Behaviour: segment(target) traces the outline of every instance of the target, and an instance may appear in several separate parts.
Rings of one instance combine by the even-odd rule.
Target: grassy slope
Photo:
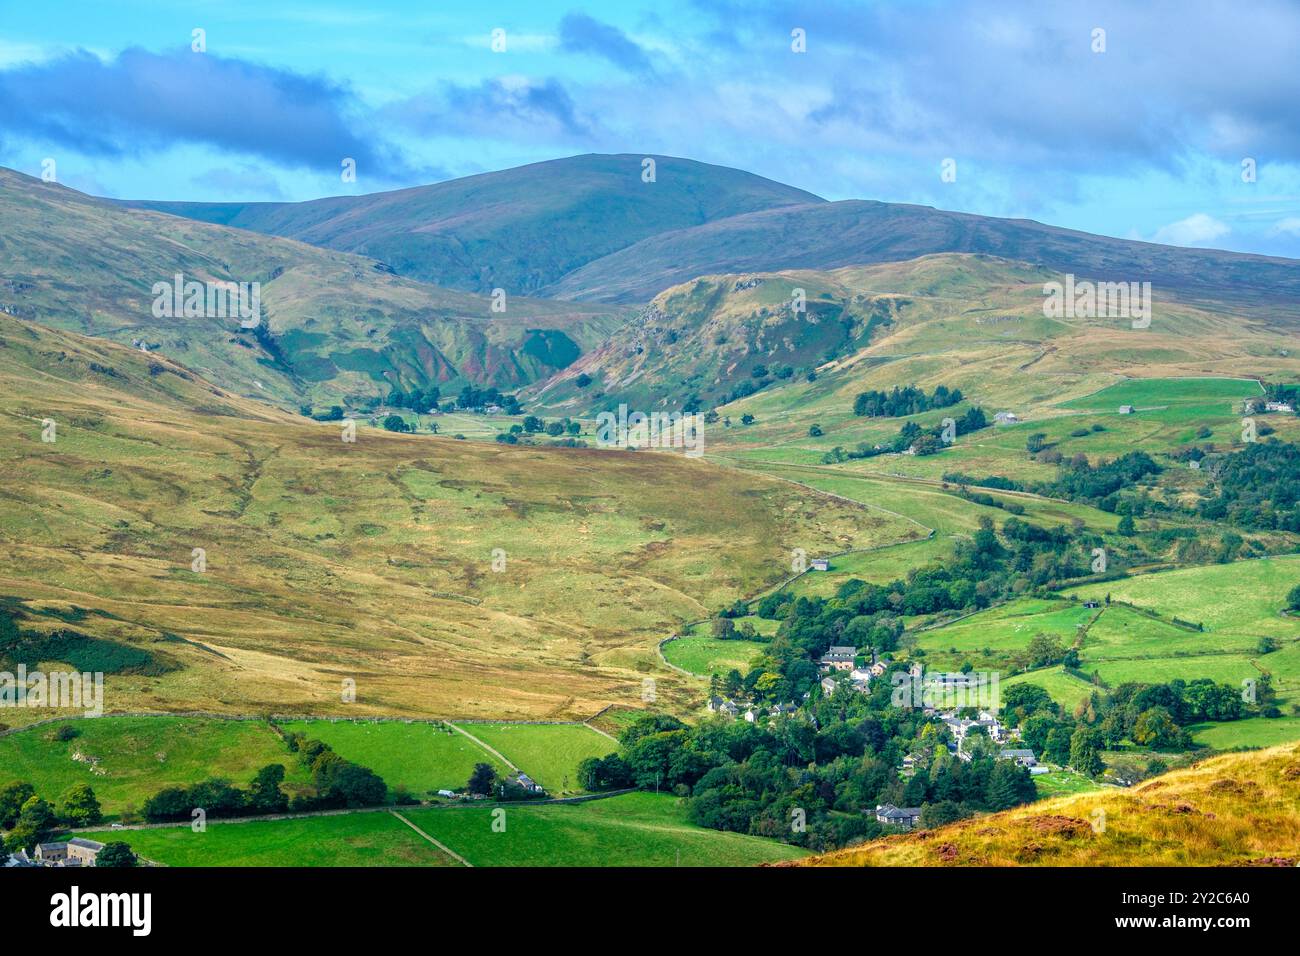
[[[617,743],[583,725],[564,725],[476,723],[463,725],[465,730],[499,752],[552,793],[574,793],[582,791],[577,782],[577,764],[589,757],[603,757],[618,749]]]
[[[526,299],[513,288],[504,313],[493,312],[487,299],[394,276],[370,259],[235,229],[125,207],[0,169],[0,219],[6,226],[0,240],[0,305],[28,320],[130,344],[137,338],[234,392],[296,409],[303,402],[326,405],[371,395],[387,395],[391,384],[416,385],[467,380],[511,388],[556,371],[543,350],[528,346],[533,328],[559,330],[583,351],[593,347],[623,322],[621,310]],[[154,318],[152,286],[172,279],[179,271],[187,280],[261,282],[263,317],[288,365],[280,364],[231,318]]]
[[[147,798],[166,786],[191,784],[211,777],[223,777],[244,788],[262,767],[276,762],[286,767],[286,790],[307,782],[306,773],[265,722],[162,717],[106,717],[68,721],[81,735],[66,743],[54,737],[58,724],[31,728],[0,737],[0,781],[21,780],[32,783],[39,795],[52,802],[71,785],[82,783],[91,786],[110,820],[131,804],[138,811]]]
[[[966,866],[1039,865],[1076,866],[1243,865],[1272,858],[1285,865],[1296,866],[1300,844],[1300,746],[1294,743],[1264,751],[1217,756],[1187,769],[1173,771],[1128,790],[1107,789],[1058,798],[932,830],[888,838],[808,860],[809,865],[856,866]],[[1104,829],[1097,833],[1091,824],[1104,819]]]
[[[459,789],[464,787],[475,764],[482,762],[492,764],[503,775],[508,769],[499,760],[461,734],[426,723],[328,721],[288,721],[282,725],[289,732],[299,731],[328,744],[343,757],[371,768],[385,780],[391,791],[403,786],[412,796],[423,799],[438,789]]]
[[[120,840],[128,843],[135,852],[151,861],[170,866],[259,866],[298,867],[321,866],[455,866],[459,864],[387,811],[344,814],[292,820],[211,823],[204,833],[194,833],[188,827],[102,832],[83,835],[102,841]]]
[[[399,811],[418,826],[476,866],[741,866],[801,858],[802,850],[762,838],[701,828],[687,822],[683,801],[671,796],[635,793],[586,803],[542,806],[514,805],[504,808],[505,832],[494,831],[492,808],[481,806]],[[368,812],[286,821],[210,824],[205,833],[195,835],[188,827],[129,831],[108,831],[92,835],[96,839],[123,839],[146,858],[172,866],[238,866],[455,865],[448,857],[387,812]]]
[[[360,428],[355,444],[342,443],[337,425],[311,423],[233,396],[154,356],[0,317],[0,465],[11,478],[0,501],[0,594],[36,601],[35,607],[99,611],[80,626],[99,636],[165,652],[184,667],[160,678],[109,676],[109,708],[340,712],[341,679],[357,680],[357,701],[347,713],[503,717],[587,716],[609,703],[639,701],[642,676],[656,673],[661,703],[670,706],[683,693],[681,679],[658,666],[654,645],[679,624],[772,584],[783,575],[794,546],[814,553],[907,539],[917,530],[893,517],[822,499],[794,486],[669,455],[515,448]],[[57,421],[57,443],[41,442],[41,420]],[[207,549],[206,573],[190,570],[194,547]],[[508,552],[505,572],[492,573],[492,549]]]

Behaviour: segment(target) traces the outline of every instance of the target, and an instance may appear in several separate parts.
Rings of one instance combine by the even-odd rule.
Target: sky
[[[817,0],[673,0],[457,2],[341,2],[337,0],[222,0],[218,2],[0,2],[0,164],[112,198],[216,201],[293,200],[381,191],[588,152],[672,155],[737,167],[835,199],[877,199],[1040,221],[1111,236],[1300,257],[1300,2],[993,0]]]

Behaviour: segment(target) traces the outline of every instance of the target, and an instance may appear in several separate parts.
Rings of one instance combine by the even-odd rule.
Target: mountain
[[[835,866],[1298,866],[1300,857],[1300,745],[1290,744],[1260,751],[1222,755],[1152,779],[1130,789],[1108,788],[1038,802],[996,814],[979,816],[942,827],[874,840],[864,845],[817,856],[790,865]]]
[[[1129,318],[1048,318],[1043,315],[1043,284],[1061,277],[1043,267],[981,254],[940,254],[911,260],[835,269],[704,275],[662,291],[610,339],[553,376],[526,388],[525,398],[565,411],[607,408],[624,401],[634,408],[680,407],[694,400],[705,410],[734,404],[730,414],[755,413],[760,433],[785,421],[791,439],[848,414],[859,391],[912,384],[957,387],[977,401],[1026,408],[1051,403],[1075,389],[1095,390],[1121,376],[1251,376],[1291,382],[1300,372],[1290,320],[1282,308],[1258,314],[1242,309],[1228,291],[1219,303],[1200,305],[1164,288],[1153,289],[1151,326],[1133,330]],[[797,289],[803,291],[804,312],[792,308]]]
[[[584,265],[542,290],[547,297],[614,302],[644,302],[669,287],[705,274],[817,269],[906,260],[937,253],[981,253],[1040,266],[1052,272],[1108,281],[1150,281],[1156,295],[1174,291],[1185,297],[1219,301],[1229,297],[1241,308],[1285,311],[1290,322],[1300,322],[1300,261],[1212,250],[1184,248],[1098,236],[1022,219],[1000,219],[913,205],[857,200],[786,206],[742,214],[696,226],[655,235]]]
[[[531,294],[587,263],[653,236],[755,211],[820,201],[817,196],[743,171],[666,156],[588,154],[457,179],[443,183],[359,196],[341,196],[299,203],[236,203],[132,202],[128,205],[299,240],[328,248],[361,254],[385,262],[396,274],[482,294],[498,287],[517,295]],[[647,157],[656,161],[654,182],[642,181],[643,162]]]
[[[302,404],[351,404],[387,394],[392,387],[456,386],[469,382],[510,390],[553,373],[605,339],[625,318],[620,307],[537,301],[508,295],[504,312],[494,311],[489,299],[396,276],[379,261],[284,239],[123,206],[0,168],[0,311],[20,318],[167,354],[233,391],[295,408]],[[154,283],[171,283],[178,273],[187,280],[261,283],[262,329],[241,332],[239,320],[154,316]]]
[[[107,674],[110,709],[375,713],[576,719],[616,701],[639,704],[645,675],[654,674],[663,706],[685,707],[696,688],[660,665],[655,647],[678,624],[780,581],[790,540],[828,551],[916,536],[899,521],[782,482],[668,454],[512,446],[431,435],[398,435],[362,424],[347,444],[337,423],[317,423],[229,392],[169,358],[0,315],[0,474],[0,663],[12,660],[10,620],[58,645],[38,654],[28,633],[17,648],[41,661],[95,661]],[[339,703],[340,678],[356,680],[356,705]],[[205,568],[194,570],[194,548],[204,549]],[[496,548],[508,555],[504,568],[493,568]]]

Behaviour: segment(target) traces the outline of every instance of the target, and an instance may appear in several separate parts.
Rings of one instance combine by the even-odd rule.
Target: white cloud
[[[1283,235],[1300,237],[1300,217],[1296,216],[1284,218],[1275,223],[1269,231],[1269,235],[1274,236]]]
[[[1214,242],[1229,234],[1231,230],[1227,224],[1204,213],[1196,213],[1183,219],[1158,228],[1152,240],[1158,243],[1181,246],[1191,246],[1202,245]]]

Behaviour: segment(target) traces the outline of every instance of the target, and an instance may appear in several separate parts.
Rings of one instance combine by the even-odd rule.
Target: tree
[[[563,423],[559,421],[553,421],[547,425],[545,430],[548,435],[554,437],[558,437],[565,433],[565,427]]]
[[[35,795],[34,787],[30,783],[22,781],[13,781],[0,788],[0,829],[10,829],[15,825],[24,804]]]
[[[741,421],[742,425],[749,425],[754,423],[755,419],[752,414],[746,413],[741,416]]]
[[[716,617],[712,622],[711,626],[712,636],[717,639],[724,640],[728,640],[735,637],[735,625],[733,620],[728,617]]]
[[[1168,710],[1163,707],[1153,707],[1141,713],[1135,722],[1132,734],[1133,741],[1141,746],[1159,750],[1166,750],[1176,748],[1182,741],[1182,732],[1172,718]]]
[[[808,435],[811,437],[820,437],[824,434],[819,424],[813,424],[808,431]]]
[[[34,795],[24,803],[17,820],[5,842],[11,850],[33,848],[36,844],[47,841],[57,821],[53,810],[46,801]]]
[[[467,788],[470,793],[487,796],[492,794],[498,776],[494,767],[490,763],[481,762],[475,764],[468,781]]]
[[[409,430],[405,420],[402,416],[395,414],[391,414],[386,416],[382,423],[382,427],[386,430],[393,432],[405,432]]]
[[[113,841],[106,844],[97,855],[95,863],[97,868],[128,868],[137,866],[137,857],[126,842]]]
[[[58,808],[58,817],[72,826],[89,826],[99,823],[102,819],[101,807],[91,787],[85,783],[74,785],[66,790],[59,799]]]
[[[1117,527],[1117,531],[1121,536],[1132,537],[1136,532],[1136,528],[1132,516],[1125,514],[1119,521]]]
[[[575,380],[575,384],[579,389],[588,387],[592,382],[592,378],[586,373],[580,373]]]
[[[1300,611],[1300,585],[1298,585],[1289,592],[1287,597],[1288,609]]]
[[[279,786],[285,778],[285,767],[278,763],[265,766],[257,774],[250,788],[248,803],[250,808],[258,813],[269,814],[283,812],[288,806],[288,799]]]
[[[1069,763],[1077,772],[1093,777],[1102,772],[1105,767],[1100,755],[1100,744],[1099,735],[1086,727],[1079,726],[1070,738]]]
[[[539,417],[530,415],[525,417],[522,424],[525,432],[530,433],[535,433],[543,431],[545,427],[544,421]]]

